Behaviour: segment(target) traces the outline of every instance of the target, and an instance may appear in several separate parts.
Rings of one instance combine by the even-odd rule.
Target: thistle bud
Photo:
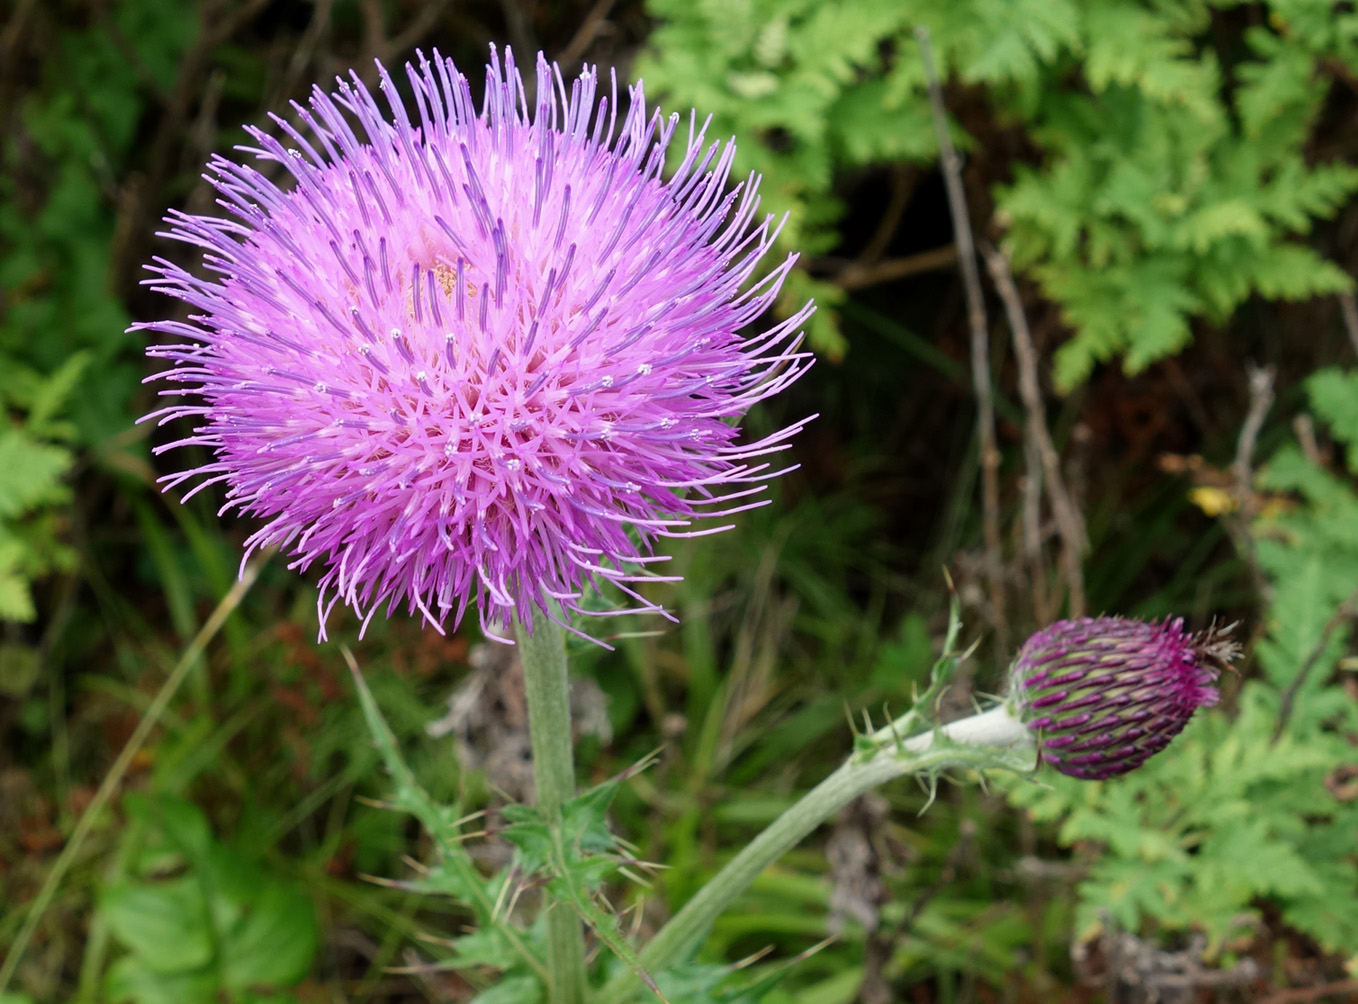
[[[1239,654],[1239,647],[1225,639],[1232,627],[1193,634],[1185,631],[1182,618],[1153,623],[1105,616],[1058,621],[1032,636],[1021,648],[1012,670],[1014,692],[1025,724],[1035,734],[1041,758],[1066,775],[1096,781],[1129,772],[1163,749],[1184,728],[1198,707],[1215,704],[1219,697],[1213,685],[1219,673]]]

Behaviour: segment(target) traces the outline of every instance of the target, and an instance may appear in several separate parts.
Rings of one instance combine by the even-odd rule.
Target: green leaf
[[[516,848],[516,863],[527,874],[551,873],[555,864],[555,843],[551,830],[534,808],[525,806],[506,806],[500,811],[504,818],[512,824],[503,831],[504,838]]]
[[[620,783],[617,779],[610,779],[567,801],[562,808],[563,824],[563,834],[568,847],[583,853],[605,853],[613,851],[618,844],[607,822],[607,812],[617,794]]]
[[[238,990],[264,985],[291,985],[301,980],[309,971],[318,946],[319,932],[314,906],[299,889],[279,883],[269,883],[260,889],[241,920],[222,939],[222,968],[225,985]]]
[[[1106,0],[1090,6],[1086,13],[1086,35],[1085,74],[1096,93],[1117,85],[1136,87],[1153,100],[1182,108],[1204,123],[1217,124],[1222,114],[1216,97],[1220,84],[1218,69],[1212,55],[1197,55],[1191,39],[1178,36],[1171,26],[1137,4]]]
[[[179,972],[164,972],[152,967],[146,959],[138,955],[127,955],[113,963],[104,979],[104,995],[111,1004],[130,1002],[134,1004],[219,1004],[220,1000],[215,974],[209,967]]]
[[[1296,244],[1275,244],[1259,252],[1252,260],[1244,264],[1245,272],[1258,292],[1265,297],[1288,300],[1301,300],[1318,295],[1344,292],[1353,288],[1353,279],[1333,263],[1323,259],[1311,248]]]
[[[0,525],[0,621],[9,620],[24,623],[32,622],[37,616],[27,577],[22,573],[29,552],[18,540],[4,536],[3,525]]]
[[[500,930],[492,928],[476,931],[458,938],[455,943],[456,953],[455,963],[459,967],[486,967],[503,971],[511,968],[518,960],[513,946]]]
[[[609,948],[646,987],[664,1000],[653,977],[646,969],[640,957],[619,929],[615,915],[603,912],[579,886],[573,886],[568,882],[558,878],[551,884],[564,903],[569,903],[593,929],[595,936]]]
[[[500,979],[496,984],[472,998],[471,1004],[540,1004],[543,1000],[542,988],[540,982],[532,977],[517,976]]]
[[[0,642],[0,695],[13,700],[22,699],[28,694],[37,681],[41,663],[38,649],[32,646],[16,642]]]
[[[432,835],[440,851],[444,874],[455,876],[458,887],[466,892],[465,902],[471,907],[481,927],[498,929],[513,946],[518,956],[544,981],[547,977],[545,966],[496,908],[497,896],[502,890],[504,878],[487,880],[481,877],[462,844],[456,823],[457,815],[456,807],[439,806],[418,784],[414,775],[402,757],[395,736],[387,724],[350,651],[343,647],[342,652],[350,669],[367,727],[383,761],[396,786],[394,803],[419,820]]]
[[[166,794],[151,796],[140,793],[130,793],[123,802],[129,816],[158,832],[195,867],[200,867],[206,862],[214,841],[210,825],[204,812],[195,804],[185,799]]]
[[[205,965],[213,959],[214,945],[207,907],[199,884],[190,876],[155,884],[125,882],[106,887],[100,897],[100,911],[115,938],[142,960],[146,968],[157,973],[183,973]]]
[[[1254,247],[1262,246],[1269,236],[1269,228],[1260,213],[1245,199],[1236,197],[1208,204],[1196,210],[1185,219],[1180,239],[1188,247],[1201,254],[1207,252],[1213,244],[1230,237],[1243,237]]]
[[[66,438],[73,432],[63,423],[58,423],[55,418],[71,396],[91,360],[91,354],[85,350],[73,354],[54,372],[41,381],[29,404],[26,426],[32,435]]]
[[[1306,388],[1312,407],[1320,418],[1331,426],[1331,430],[1336,438],[1347,444],[1347,463],[1351,472],[1358,473],[1358,370],[1344,371],[1337,368],[1329,368],[1313,374],[1306,382]]]
[[[17,517],[39,505],[64,501],[68,493],[61,480],[72,459],[70,453],[63,448],[38,441],[19,428],[0,429],[0,470],[6,473],[0,480],[0,520]]]

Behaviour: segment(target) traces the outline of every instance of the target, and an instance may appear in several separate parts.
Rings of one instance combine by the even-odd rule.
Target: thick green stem
[[[531,636],[520,623],[515,628],[524,675],[538,808],[558,841],[562,835],[562,805],[575,795],[575,784],[564,629],[539,612],[534,618]],[[580,920],[572,909],[561,903],[549,903],[547,917],[547,964],[550,976],[548,1004],[584,1004],[587,988],[583,933]]]
[[[903,740],[899,749],[889,747],[866,761],[849,760],[775,820],[710,879],[656,935],[640,954],[643,965],[651,974],[692,953],[715,920],[768,867],[851,800],[892,779],[905,774],[951,766],[995,766],[997,750],[1024,749],[1032,745],[1026,729],[1009,708],[1001,706],[951,724],[939,731],[950,741],[937,744],[933,731]],[[633,975],[624,972],[610,981],[598,998],[600,1004],[622,1004],[640,987]]]

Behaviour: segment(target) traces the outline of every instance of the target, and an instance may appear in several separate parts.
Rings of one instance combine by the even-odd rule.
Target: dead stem
[[[921,25],[916,30],[940,151],[940,163],[946,187],[954,231],[954,240],[966,295],[971,341],[972,376],[978,407],[978,430],[982,487],[982,512],[986,570],[998,651],[1007,652],[1008,646],[1000,530],[998,475],[1000,456],[997,445],[990,373],[988,329],[975,249],[961,176],[961,164],[949,134],[941,84],[935,66],[928,28]]]

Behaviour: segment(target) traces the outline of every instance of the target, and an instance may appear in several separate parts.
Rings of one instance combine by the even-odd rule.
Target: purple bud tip
[[[1215,704],[1219,696],[1213,685],[1221,669],[1228,668],[1241,650],[1226,638],[1234,625],[1193,634],[1185,631],[1182,617],[1155,623],[1105,616],[1058,621],[1033,635],[1022,647],[1011,671],[1024,722],[1035,733],[1041,758],[1064,774],[1081,779],[1100,780],[1130,772],[1165,747],[1184,728],[1198,707]]]

